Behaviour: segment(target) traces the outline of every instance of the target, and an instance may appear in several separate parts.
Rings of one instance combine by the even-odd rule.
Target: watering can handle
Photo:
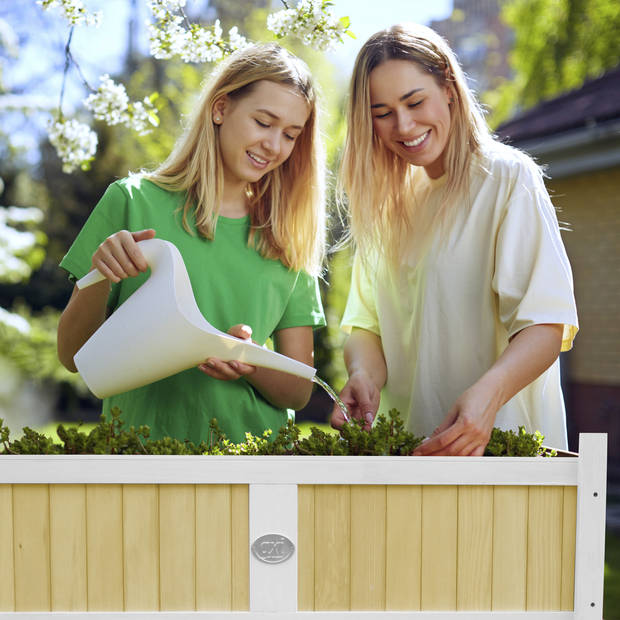
[[[81,290],[97,283],[105,279],[105,275],[104,277],[99,270],[94,269],[77,281],[76,284],[77,288]]]

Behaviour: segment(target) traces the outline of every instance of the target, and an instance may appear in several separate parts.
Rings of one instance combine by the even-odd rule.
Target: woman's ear
[[[217,125],[221,125],[227,109],[229,105],[229,99],[227,95],[223,95],[215,101],[212,110],[212,119],[213,123]]]

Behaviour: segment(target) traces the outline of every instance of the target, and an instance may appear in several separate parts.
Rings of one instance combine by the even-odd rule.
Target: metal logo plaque
[[[295,547],[292,541],[283,535],[277,534],[266,534],[256,539],[251,546],[252,553],[257,559],[268,564],[276,564],[284,562],[290,558],[294,554]]]

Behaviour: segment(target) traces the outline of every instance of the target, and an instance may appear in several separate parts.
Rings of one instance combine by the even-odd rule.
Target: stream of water
[[[336,393],[331,387],[331,386],[317,376],[315,375],[312,380],[318,385],[323,388],[332,399],[341,409],[347,422],[351,422],[349,415],[348,410],[346,406]]]

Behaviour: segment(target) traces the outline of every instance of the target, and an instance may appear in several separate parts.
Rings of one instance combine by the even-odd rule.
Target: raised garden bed
[[[364,609],[364,618],[467,619],[495,617],[511,620],[534,618],[600,620],[602,613],[605,500],[606,435],[581,434],[579,454],[553,458],[506,457],[194,456],[0,456],[0,618],[20,612],[58,618],[65,612],[152,612],[155,617],[296,617],[347,618]],[[257,539],[258,556],[250,550]],[[289,547],[295,551],[281,563]]]

